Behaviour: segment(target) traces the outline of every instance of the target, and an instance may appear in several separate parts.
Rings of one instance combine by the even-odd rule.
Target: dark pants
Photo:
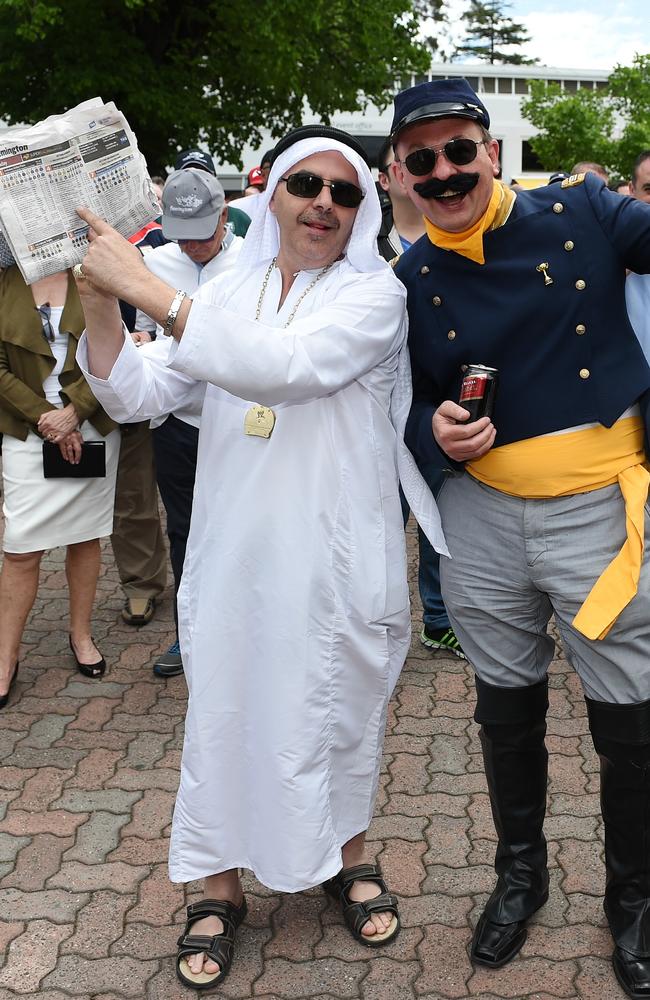
[[[170,415],[164,423],[153,430],[153,442],[158,486],[167,516],[167,531],[170,547],[170,554],[176,594],[180,585],[190,524],[196,468],[199,430],[193,426]],[[178,626],[176,599],[174,603],[175,620]]]
[[[418,586],[423,609],[423,624],[432,630],[447,629],[450,625],[449,618],[441,595],[440,576],[440,556],[433,548],[418,524],[418,543],[419,553]],[[445,472],[432,464],[424,463],[417,466],[435,498],[438,494],[446,477]],[[409,508],[403,493],[400,487],[400,498],[405,527],[409,516]]]

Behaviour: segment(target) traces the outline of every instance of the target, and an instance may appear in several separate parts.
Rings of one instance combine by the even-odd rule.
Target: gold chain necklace
[[[302,301],[318,282],[329,270],[332,266],[334,262],[332,261],[323,268],[319,273],[308,285],[304,290],[295,303],[289,316],[285,324],[285,328],[288,327],[294,318],[297,310]],[[255,320],[259,321],[263,301],[271,274],[277,263],[277,257],[274,257],[271,262],[263,280],[256,308]]]
[[[268,439],[271,435],[276,421],[276,415],[272,408],[254,402],[246,412],[244,422],[244,434]],[[297,300],[285,324],[285,329],[291,323],[301,302],[317,283],[328,271],[332,266],[334,262],[332,261],[322,269],[304,290]],[[271,274],[277,262],[277,257],[274,257],[270,264],[264,277],[256,308],[255,321],[259,320],[263,301]]]

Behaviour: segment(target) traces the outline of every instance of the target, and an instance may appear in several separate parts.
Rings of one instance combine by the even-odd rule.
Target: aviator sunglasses
[[[425,147],[411,152],[404,158],[403,162],[410,174],[414,176],[423,176],[433,171],[439,153],[444,152],[445,156],[449,162],[457,166],[467,165],[475,160],[478,154],[478,147],[486,142],[483,140],[473,140],[469,138],[460,137],[452,139],[440,147]]]
[[[355,208],[359,206],[364,197],[362,190],[352,183],[345,181],[327,181],[318,175],[310,173],[296,173],[279,179],[286,184],[287,190],[290,194],[303,199],[312,199],[316,198],[324,186],[329,187],[332,202],[340,206],[348,208]]]

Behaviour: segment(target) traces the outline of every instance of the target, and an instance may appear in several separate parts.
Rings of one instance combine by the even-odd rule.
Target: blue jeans
[[[449,628],[450,622],[441,594],[439,565],[440,557],[430,544],[424,533],[418,525],[419,560],[418,579],[418,586],[423,609],[423,624],[432,630]],[[441,488],[446,476],[445,472],[431,463],[424,463],[417,466],[435,498]],[[408,519],[409,511],[405,500],[400,492],[405,525]]]

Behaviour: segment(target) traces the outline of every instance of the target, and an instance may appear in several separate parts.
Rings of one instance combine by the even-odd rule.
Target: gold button
[[[424,265],[420,270],[420,275],[424,275],[428,274],[430,270],[428,266]]]
[[[570,240],[567,240],[564,244],[564,249],[567,251],[572,251],[574,248],[574,242]]]
[[[585,380],[589,378],[590,377],[590,373],[589,369],[585,368],[582,368],[579,373],[581,379]]]
[[[455,339],[456,335],[455,329],[454,331],[453,329],[448,332],[447,336],[450,341]]]
[[[586,331],[586,326],[583,324],[578,324],[576,327],[576,333],[579,335],[583,335]]]
[[[432,301],[433,305],[437,307],[441,305],[442,304],[442,300],[440,296],[437,295],[433,297]]]
[[[577,290],[584,290],[586,287],[586,283],[583,279],[579,279],[575,282],[575,286]]]
[[[560,214],[564,211],[564,207],[562,203],[557,202],[553,204],[553,210],[556,214]]]

